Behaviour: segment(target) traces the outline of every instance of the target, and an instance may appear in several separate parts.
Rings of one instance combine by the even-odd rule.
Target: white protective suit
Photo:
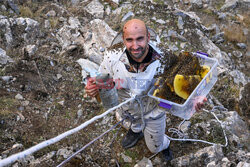
[[[145,139],[147,146],[152,153],[156,153],[168,148],[170,142],[165,134],[166,120],[166,116],[165,111],[159,108],[155,100],[147,96],[147,93],[153,84],[154,76],[156,73],[159,66],[160,68],[160,60],[155,60],[146,67],[145,71],[141,72],[129,72],[127,68],[126,69],[126,64],[129,64],[129,61],[126,55],[125,47],[119,47],[121,48],[112,49],[105,52],[104,59],[100,66],[99,71],[101,73],[109,73],[113,78],[116,84],[117,90],[118,90],[119,102],[124,101],[131,96],[131,94],[137,95],[138,98],[129,103],[122,106],[123,107],[116,112],[117,119],[121,119],[124,113],[128,113],[135,119],[129,120],[123,126],[130,126],[133,132],[137,133],[138,132],[143,131]],[[156,48],[151,44],[150,45],[156,52]]]

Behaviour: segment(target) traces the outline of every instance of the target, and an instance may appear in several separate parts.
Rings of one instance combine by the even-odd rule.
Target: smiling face
[[[127,50],[132,58],[136,61],[141,63],[146,56],[148,52],[149,47],[148,44],[150,38],[150,34],[149,34],[145,25],[143,21],[136,19],[132,19],[125,24],[123,28],[123,41],[125,45]]]

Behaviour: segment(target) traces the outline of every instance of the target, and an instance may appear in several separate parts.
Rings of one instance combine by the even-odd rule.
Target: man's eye
[[[126,41],[128,42],[132,42],[132,39],[127,39]]]
[[[145,38],[141,37],[136,40],[141,41]]]

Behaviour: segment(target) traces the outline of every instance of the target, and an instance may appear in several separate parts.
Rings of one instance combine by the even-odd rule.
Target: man
[[[99,69],[99,72],[104,73],[109,73],[113,78],[116,83],[120,102],[129,97],[131,93],[137,95],[138,98],[126,105],[122,106],[122,109],[117,112],[117,118],[122,117],[126,113],[130,115],[133,119],[129,122],[130,124],[128,132],[122,142],[123,148],[131,148],[144,136],[147,147],[153,153],[161,152],[161,156],[164,161],[168,161],[172,159],[172,153],[169,147],[170,142],[165,134],[166,120],[166,116],[165,111],[159,108],[155,100],[146,96],[148,91],[152,85],[153,78],[157,71],[157,69],[160,65],[159,59],[161,56],[153,47],[150,43],[150,35],[144,22],[138,19],[133,19],[128,21],[127,21],[123,27],[123,43],[126,47],[109,51],[105,54],[104,59]],[[95,83],[95,78],[90,78],[85,88],[86,92],[89,96],[94,97],[98,94],[98,89]],[[202,106],[198,105],[196,106],[199,108]]]

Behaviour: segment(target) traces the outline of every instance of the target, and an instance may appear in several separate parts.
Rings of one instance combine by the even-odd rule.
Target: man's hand
[[[87,80],[87,85],[85,86],[85,90],[88,96],[95,97],[97,94],[98,96],[99,91],[97,86],[96,83],[96,78],[94,77],[92,77]]]
[[[200,111],[204,106],[204,104],[207,100],[207,98],[203,96],[198,96],[195,101],[194,103],[196,104],[194,106],[196,111]]]

